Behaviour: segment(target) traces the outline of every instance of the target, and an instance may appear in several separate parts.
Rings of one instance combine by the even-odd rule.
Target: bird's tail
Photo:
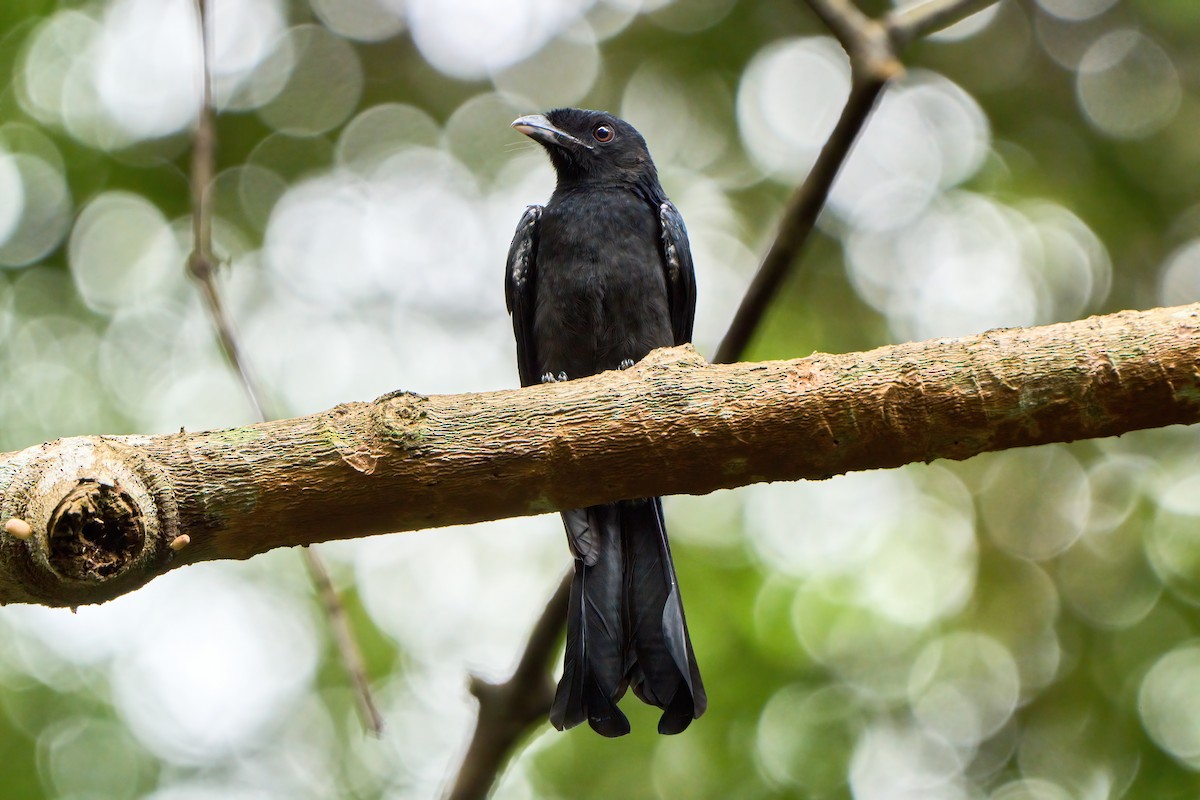
[[[707,699],[691,644],[666,532],[660,498],[645,499],[618,503],[625,559],[624,601],[627,625],[626,675],[633,691],[641,700],[664,710],[658,725],[660,734],[678,734],[706,710]]]
[[[623,563],[619,511],[616,505],[599,505],[562,513],[568,539],[576,558],[568,612],[564,669],[550,713],[550,721],[559,730],[571,728],[586,720],[600,734],[611,737],[627,734],[630,730],[629,721],[616,705],[626,686],[624,669],[626,645],[623,620]]]
[[[679,733],[706,709],[706,697],[690,642],[658,497],[572,510],[562,515],[576,561],[568,614],[564,670],[551,711],[550,720],[560,731],[587,720],[593,729],[606,736],[620,736],[630,731],[628,720],[616,705],[628,685],[641,700],[664,710],[657,730],[663,734]]]

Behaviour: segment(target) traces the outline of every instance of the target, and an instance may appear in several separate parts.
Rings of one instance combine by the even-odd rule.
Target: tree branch
[[[1200,419],[1200,309],[1200,305],[1124,313],[1037,328],[996,330],[974,337],[897,345],[861,353],[759,363],[708,365],[689,347],[658,350],[634,368],[585,379],[500,392],[435,396],[398,393],[309,416],[213,432],[63,439],[0,457],[0,519],[27,534],[0,536],[0,601],[69,605],[103,601],[135,588],[176,566],[204,560],[251,557],[276,547],[536,514],[641,496],[707,492],[766,481],[826,478],[846,471],[893,467],[938,458],[964,459],[981,452],[1111,435]],[[185,533],[192,543],[178,552],[168,545]]]
[[[885,86],[883,82],[872,81],[852,84],[850,95],[832,134],[823,147],[816,162],[799,190],[789,199],[775,237],[758,271],[753,278],[713,359],[713,363],[730,363],[740,360],[767,309],[776,296],[809,238],[838,173]]]
[[[472,676],[470,690],[479,703],[478,720],[459,772],[447,795],[448,800],[468,800],[485,796],[511,755],[514,745],[536,725],[547,720],[554,696],[554,685],[549,676],[549,663],[561,634],[570,592],[573,569],[563,578],[535,624],[520,662],[508,681],[497,685]]]
[[[937,30],[998,0],[933,0],[893,12],[880,22],[867,17],[849,0],[807,0],[808,4],[834,34],[848,54],[851,66],[851,91],[837,123],[808,176],[787,203],[770,246],[733,319],[712,361],[726,364],[741,359],[763,315],[797,262],[841,169],[887,84],[905,71],[898,55],[916,37]]]
[[[213,250],[211,201],[210,190],[215,174],[216,127],[212,104],[207,16],[207,0],[196,0],[202,51],[202,97],[192,146],[191,177],[193,248],[187,263],[189,272],[198,284],[224,355],[237,372],[244,392],[258,419],[267,419],[258,385],[243,354],[231,319],[226,312],[215,277],[216,259]]]
[[[902,50],[915,40],[948,27],[998,2],[998,0],[925,0],[892,11],[885,18],[884,23],[897,50]]]

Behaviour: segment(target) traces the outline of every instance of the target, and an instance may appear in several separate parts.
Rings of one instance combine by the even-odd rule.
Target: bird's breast
[[[564,373],[573,378],[617,367],[624,360],[638,361],[656,347],[673,344],[657,218],[651,207],[629,192],[589,192],[578,196],[556,197],[545,209],[539,231],[537,294],[534,331],[543,372]]]

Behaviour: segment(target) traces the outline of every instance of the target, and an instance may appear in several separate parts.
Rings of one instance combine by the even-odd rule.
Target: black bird
[[[557,174],[557,186],[547,205],[527,207],[509,250],[506,274],[506,303],[513,318],[521,385],[578,378],[633,365],[655,348],[691,341],[696,291],[691,253],[683,220],[663,191],[643,137],[628,123],[601,111],[562,109],[518,118],[511,126],[544,146]],[[576,564],[569,604],[564,670],[549,718],[560,731],[586,721],[599,733],[613,737],[629,733],[629,721],[616,705],[628,686],[641,700],[664,710],[657,729],[666,735],[680,732],[704,712],[707,702],[687,628],[659,500],[657,496],[576,509],[561,514]]]

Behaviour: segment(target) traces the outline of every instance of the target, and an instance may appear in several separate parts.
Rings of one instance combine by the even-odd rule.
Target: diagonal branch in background
[[[741,359],[751,338],[806,243],[840,169],[888,81],[904,71],[898,55],[913,39],[944,28],[991,4],[997,0],[929,0],[892,11],[881,24],[865,16],[848,0],[809,0],[812,8],[840,41],[851,59],[852,83],[850,95],[836,125],[804,183],[789,200],[772,243],[713,359],[714,363],[730,363]],[[532,728],[546,719],[552,698],[546,699],[544,707],[518,703],[515,698],[505,698],[502,704],[523,714],[522,724],[492,722],[481,710],[471,742],[450,795],[455,800],[485,797],[513,749]],[[547,663],[558,641],[558,636],[529,639],[521,662]],[[544,610],[541,619],[558,619],[560,632],[567,615],[568,574]],[[505,756],[479,764],[474,744],[481,739],[504,749]],[[521,687],[512,680],[497,691],[518,691]],[[493,769],[490,782],[478,779],[484,768]],[[481,730],[492,725],[496,730]]]
[[[216,132],[209,67],[209,30],[206,0],[196,0],[201,36],[202,92],[196,130],[193,138],[190,179],[192,212],[193,248],[187,262],[188,271],[198,285],[225,357],[238,373],[241,387],[257,418],[264,421],[267,417],[261,399],[262,395],[243,355],[232,321],[226,312],[215,276],[216,260],[213,250],[211,197],[209,191],[215,177]]]
[[[209,38],[212,28],[206,0],[196,0],[201,46],[201,101],[192,149],[191,176],[192,213],[194,246],[187,262],[188,270],[198,285],[225,357],[237,372],[245,395],[259,421],[265,421],[269,418],[262,401],[263,396],[244,356],[231,319],[226,312],[216,277],[216,261],[213,250],[211,197],[209,191],[215,176],[216,127],[212,99]],[[315,590],[320,599],[344,670],[353,688],[360,717],[367,729],[377,736],[382,733],[383,721],[372,696],[362,655],[350,626],[348,617],[323,561],[316,552],[304,546],[301,555]]]
[[[478,720],[460,769],[447,795],[448,800],[467,800],[485,796],[510,757],[514,743],[522,739],[536,721],[546,721],[553,700],[555,688],[550,676],[550,661],[561,637],[571,585],[572,569],[559,583],[531,632],[525,651],[512,676],[505,683],[494,684],[473,676],[470,682],[470,692],[479,702]]]
[[[887,84],[905,71],[899,59],[900,51],[915,37],[939,30],[998,0],[933,0],[892,12],[881,21],[869,19],[848,0],[806,0],[839,41],[851,60],[851,89],[846,105],[807,178],[787,203],[773,239],[713,359],[715,363],[728,363],[741,359],[764,314],[797,262],[841,169]]]
[[[715,363],[731,363],[741,359],[770,304],[778,293],[810,235],[835,179],[884,87],[883,81],[852,85],[851,93],[832,134],[823,147],[820,156],[800,189],[789,199],[776,235],[735,314],[733,320],[714,357]]]
[[[152,436],[73,437],[0,456],[0,561],[0,601],[67,605],[108,600],[176,567],[205,560],[249,558],[277,547],[551,512],[651,494],[699,494],[761,482],[807,479],[1033,445],[1100,437],[1200,420],[1200,304],[1117,314],[1035,328],[994,330],[977,336],[888,346],[867,352],[770,362],[709,365],[689,346],[659,349],[630,369],[578,380],[498,392],[425,396],[398,392],[369,403],[347,403],[324,413],[225,430]],[[192,544],[176,552],[167,545],[185,533]]]

